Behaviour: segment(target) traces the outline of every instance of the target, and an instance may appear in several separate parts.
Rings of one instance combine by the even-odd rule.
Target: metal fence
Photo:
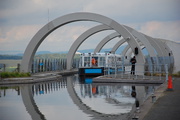
[[[31,73],[45,72],[52,71],[59,71],[66,70],[67,60],[68,59],[63,58],[65,59],[34,59],[32,65],[31,69]],[[73,58],[72,67],[74,69],[79,67],[79,63],[80,59],[78,58],[74,59]]]
[[[6,65],[5,64],[1,64],[0,62],[0,71],[5,71]]]
[[[20,64],[18,62],[17,66],[9,67],[8,64],[0,64],[0,71],[3,72],[19,72],[20,70]]]
[[[112,65],[106,65],[110,67],[104,67],[104,75],[108,77],[119,78],[140,79],[157,79],[161,80],[163,76],[167,81],[168,79],[168,66],[167,64],[163,65],[151,64],[152,65],[146,64],[135,64],[135,70],[133,75],[132,66],[131,64],[122,65],[118,65],[114,64],[115,65],[110,64]],[[136,68],[138,67],[142,67],[145,68],[141,71],[138,71]]]

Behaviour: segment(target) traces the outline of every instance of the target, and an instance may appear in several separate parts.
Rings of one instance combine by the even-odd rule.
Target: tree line
[[[18,60],[22,59],[22,56],[12,55],[0,55],[0,59],[13,59]]]
[[[45,59],[49,58],[53,59],[66,58],[67,56],[67,54],[61,54],[56,53],[52,54],[43,54],[35,55],[34,58],[37,59]],[[22,59],[22,56],[14,55],[0,55],[0,59],[13,59],[18,60]],[[79,58],[81,56],[79,55],[75,55],[75,58]]]

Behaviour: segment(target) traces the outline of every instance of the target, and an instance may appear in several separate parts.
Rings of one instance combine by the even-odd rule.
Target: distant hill
[[[94,49],[86,49],[84,50],[79,50],[76,52],[85,53],[90,53],[94,52]],[[116,50],[116,54],[120,54],[122,52],[126,46],[125,45],[120,47]],[[106,48],[108,49],[103,49],[99,52],[106,52],[111,51],[112,48]]]
[[[35,58],[65,58],[67,53],[69,52],[67,51],[56,52],[44,51],[37,51],[35,55]],[[7,52],[3,52],[0,56],[0,59],[22,59],[23,54],[22,53],[14,54],[3,54]],[[76,52],[85,53],[90,53],[94,52],[94,49],[86,49],[84,50],[79,50]],[[120,54],[124,49],[126,46],[126,45],[119,47],[116,52],[116,54]],[[104,52],[111,51],[112,48],[108,48],[106,49],[102,49],[101,52]],[[8,51],[8,53],[13,53],[10,51]]]
[[[52,54],[54,52],[46,51],[38,51],[37,50],[36,55],[47,54]]]
[[[22,56],[12,55],[0,55],[0,59],[13,59],[18,60],[22,59]]]
[[[22,54],[24,52],[22,51],[0,51],[0,55],[13,55]]]

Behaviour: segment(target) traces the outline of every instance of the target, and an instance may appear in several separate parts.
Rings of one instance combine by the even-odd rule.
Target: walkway
[[[141,84],[161,84],[165,82],[166,81],[166,77],[164,76],[165,77],[153,76],[146,76],[138,75],[124,74],[116,75],[116,76],[112,74],[113,75],[98,76],[100,77],[93,78],[93,83],[131,83],[136,84],[134,83]]]
[[[180,120],[180,78],[175,78],[173,82],[173,87],[174,91],[166,91],[164,92],[164,96],[160,97],[152,107],[148,113],[144,118],[143,120]]]

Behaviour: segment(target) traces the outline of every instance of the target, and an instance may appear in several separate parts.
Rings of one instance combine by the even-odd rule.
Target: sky
[[[81,12],[90,12],[100,14],[110,18],[121,24],[131,27],[136,30],[152,37],[166,39],[174,41],[180,42],[180,0],[0,0],[0,54],[5,52],[12,51],[18,53],[23,53],[33,36],[45,25],[49,22],[59,17],[70,13]],[[51,51],[53,52],[68,51],[70,47],[77,38],[84,32],[94,26],[99,25],[99,23],[91,22],[75,22],[63,26],[54,31],[48,36],[47,36],[38,49],[38,51]],[[101,40],[114,31],[112,29],[107,31],[101,32],[94,35],[89,38],[81,45],[79,49],[90,49],[94,48]],[[119,40],[118,38],[111,40],[113,41],[104,47],[109,48]]]

